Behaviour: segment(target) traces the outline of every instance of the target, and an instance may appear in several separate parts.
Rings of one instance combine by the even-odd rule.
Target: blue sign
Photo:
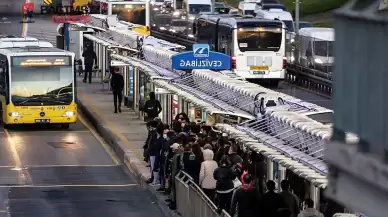
[[[172,68],[180,70],[189,69],[200,69],[221,70],[226,70],[230,69],[230,56],[222,53],[209,51],[211,50],[208,44],[193,44],[193,51],[190,51],[176,54],[172,56]]]

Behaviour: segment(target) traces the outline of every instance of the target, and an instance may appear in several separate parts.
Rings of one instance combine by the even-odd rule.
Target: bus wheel
[[[65,129],[69,129],[69,126],[71,125],[67,124],[61,124],[61,128]]]

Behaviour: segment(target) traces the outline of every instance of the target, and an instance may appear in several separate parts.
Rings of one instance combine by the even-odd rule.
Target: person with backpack
[[[146,101],[144,107],[144,111],[147,115],[147,119],[149,120],[153,120],[154,118],[158,117],[158,116],[162,110],[161,104],[159,100],[157,100],[154,92],[150,92],[149,95],[149,97],[150,99]]]

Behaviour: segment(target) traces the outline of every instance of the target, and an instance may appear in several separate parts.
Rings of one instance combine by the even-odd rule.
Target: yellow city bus
[[[75,68],[74,53],[61,50],[53,47],[52,43],[40,41],[34,38],[0,38],[0,105],[2,113],[2,121],[6,129],[9,125],[38,124],[60,124],[64,128],[69,128],[69,125],[77,121],[76,91]]]

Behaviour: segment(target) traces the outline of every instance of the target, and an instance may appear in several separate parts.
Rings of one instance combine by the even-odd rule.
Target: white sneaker
[[[160,186],[160,183],[155,183],[157,184],[152,183],[151,185],[150,183],[150,186],[155,187]]]

